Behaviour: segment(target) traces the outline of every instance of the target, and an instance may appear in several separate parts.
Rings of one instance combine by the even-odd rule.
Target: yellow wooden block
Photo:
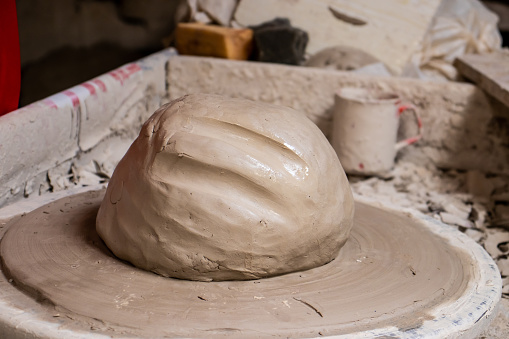
[[[180,54],[215,57],[238,60],[246,60],[249,56],[252,50],[253,31],[250,29],[239,29],[195,23],[179,23],[177,27],[175,39],[176,47]]]

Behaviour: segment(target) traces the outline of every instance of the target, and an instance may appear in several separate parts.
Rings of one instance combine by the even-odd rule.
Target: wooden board
[[[292,25],[308,32],[309,36],[308,53],[313,54],[325,48],[340,45],[358,48],[378,58],[397,74],[401,73],[412,54],[419,50],[422,40],[442,0],[403,1],[399,0],[387,0],[383,1],[361,0],[354,1],[342,0],[241,0],[235,14],[235,20],[242,25],[254,25],[280,17],[285,17],[290,19]]]
[[[503,50],[488,54],[468,54],[456,59],[454,64],[461,74],[475,83],[481,88],[504,104],[509,108],[509,50]]]

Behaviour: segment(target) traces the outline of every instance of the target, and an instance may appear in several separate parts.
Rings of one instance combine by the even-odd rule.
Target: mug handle
[[[398,106],[398,110],[397,114],[398,118],[404,113],[408,111],[411,111],[414,115],[415,116],[418,129],[418,133],[417,135],[400,141],[396,143],[395,147],[397,151],[416,142],[422,138],[422,122],[419,115],[418,114],[415,106],[411,104],[401,104]]]

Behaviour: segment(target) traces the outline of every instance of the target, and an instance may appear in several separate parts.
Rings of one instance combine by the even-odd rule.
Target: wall
[[[86,162],[93,158],[115,163],[120,159],[136,136],[143,123],[162,103],[167,101],[167,85],[165,76],[168,62],[175,53],[171,50],[165,50],[133,63],[127,64],[115,70],[8,114],[0,117],[0,196],[0,206],[19,200],[32,194],[41,194],[55,190],[52,186],[64,188],[62,184],[52,182],[52,176],[56,182],[71,174],[71,165],[75,162]]]
[[[303,111],[328,135],[330,131],[331,113],[335,91],[341,87],[346,86],[377,88],[397,93],[405,100],[417,106],[424,125],[423,139],[419,143],[404,150],[400,156],[421,164],[431,164],[443,168],[476,169],[493,173],[509,173],[509,113],[507,108],[491,99],[475,86],[467,83],[441,82],[430,82],[412,79],[365,76],[352,73],[310,68],[251,62],[227,61],[218,59],[181,56],[171,61],[168,76],[170,97],[175,98],[187,93],[215,93],[284,105]]]

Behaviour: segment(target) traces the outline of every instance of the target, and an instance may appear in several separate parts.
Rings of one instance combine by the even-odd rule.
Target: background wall
[[[163,39],[170,36],[178,20],[186,15],[185,0],[16,0],[19,27],[22,73],[22,83],[20,107],[31,103],[111,70],[125,63],[136,60],[163,48]]]

